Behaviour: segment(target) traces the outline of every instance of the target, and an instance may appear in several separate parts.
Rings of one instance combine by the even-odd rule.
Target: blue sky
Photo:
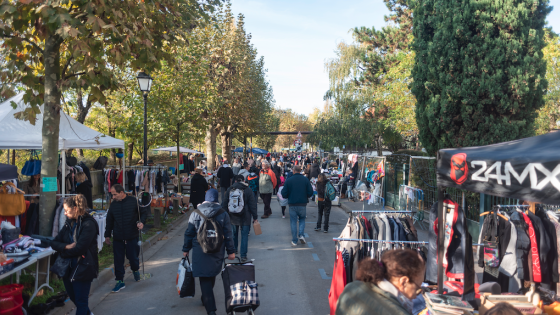
[[[244,13],[247,32],[252,33],[252,41],[260,55],[264,56],[270,82],[273,88],[277,106],[285,109],[290,108],[299,113],[308,114],[316,107],[323,108],[323,96],[328,88],[328,77],[324,67],[325,61],[335,57],[334,50],[340,41],[352,42],[350,29],[362,26],[380,28],[385,25],[383,17],[389,12],[382,0],[357,0],[353,1],[315,0],[232,0],[234,13]],[[556,7],[547,19],[555,32],[560,33],[560,0],[550,0],[550,4]]]

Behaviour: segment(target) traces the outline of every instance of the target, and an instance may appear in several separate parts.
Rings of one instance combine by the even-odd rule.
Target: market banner
[[[560,204],[560,131],[556,131],[544,135],[501,143],[486,146],[438,150],[437,175],[438,186],[452,187],[502,197],[513,198],[547,204]]]

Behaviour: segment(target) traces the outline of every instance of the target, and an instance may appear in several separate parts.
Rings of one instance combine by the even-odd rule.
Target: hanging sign
[[[42,182],[43,192],[56,192],[58,188],[57,185],[57,178],[55,177],[42,177]]]
[[[299,131],[297,135],[298,138],[301,138],[302,136],[301,131]]]
[[[179,170],[184,170],[184,164],[180,164],[179,166]]]

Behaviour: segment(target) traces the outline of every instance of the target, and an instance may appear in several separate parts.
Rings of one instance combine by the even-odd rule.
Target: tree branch
[[[44,53],[43,49],[42,49],[35,43],[25,38],[18,37],[18,36],[3,34],[4,35],[0,35],[1,38],[16,38],[21,40],[30,44],[36,49],[42,53]]]
[[[71,61],[73,60],[73,56],[70,56],[70,57],[67,61],[63,68],[61,76],[63,77],[61,78],[65,78],[65,74]]]

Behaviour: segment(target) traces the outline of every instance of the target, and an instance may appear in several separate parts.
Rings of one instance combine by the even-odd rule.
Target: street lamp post
[[[140,89],[143,94],[144,104],[144,124],[143,128],[144,133],[143,138],[143,152],[144,166],[148,166],[147,145],[147,97],[151,87],[153,79],[150,76],[143,72],[139,72],[137,76],[138,83]]]

